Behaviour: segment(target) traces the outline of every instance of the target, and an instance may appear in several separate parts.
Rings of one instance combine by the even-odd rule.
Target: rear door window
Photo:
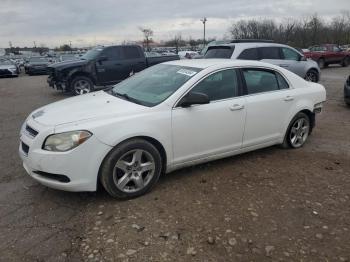
[[[238,57],[238,59],[247,60],[259,60],[258,51],[258,49],[256,48],[248,48],[250,49],[246,49],[243,51],[241,53]]]
[[[287,89],[289,88],[289,84],[288,83],[282,75],[276,72],[275,73],[277,77],[279,88],[280,89]]]
[[[283,55],[285,60],[290,60],[299,61],[300,59],[300,55],[296,52],[293,50],[292,49],[283,47],[282,50]]]
[[[247,89],[248,94],[253,94],[266,92],[279,90],[279,85],[275,72],[269,70],[259,69],[243,69],[243,74]]]
[[[204,58],[231,58],[234,48],[229,46],[219,46],[215,47],[209,47],[205,55],[204,54]]]
[[[260,54],[260,58],[263,59],[282,59],[280,53],[280,51],[278,47],[260,47],[259,50]]]

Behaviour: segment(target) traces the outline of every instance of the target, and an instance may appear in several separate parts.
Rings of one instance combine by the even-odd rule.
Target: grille
[[[31,136],[36,137],[38,135],[38,131],[35,130],[28,125],[26,125],[26,130]]]
[[[26,144],[22,142],[21,141],[21,146],[24,153],[28,155],[29,150],[29,146]]]

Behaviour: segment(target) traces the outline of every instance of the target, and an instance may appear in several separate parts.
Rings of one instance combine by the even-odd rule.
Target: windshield
[[[28,60],[31,62],[48,62],[48,59],[44,57],[32,57]]]
[[[171,95],[191,78],[201,70],[200,68],[187,67],[174,65],[159,64],[142,71],[114,86],[111,92],[111,94],[126,100],[151,107],[161,103]]]
[[[104,48],[94,48],[90,50],[85,53],[81,58],[82,59],[86,60],[90,60],[94,59],[100,54],[103,49]]]

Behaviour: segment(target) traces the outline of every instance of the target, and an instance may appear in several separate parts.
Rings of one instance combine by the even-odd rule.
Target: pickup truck
[[[330,64],[339,64],[344,67],[348,66],[350,63],[350,52],[344,51],[337,45],[333,44],[322,44],[324,45],[319,45],[310,47],[308,52],[304,52],[305,57],[310,58],[314,60],[318,63],[320,68],[324,68],[328,66]]]
[[[115,84],[140,71],[146,68],[166,61],[179,60],[179,55],[168,56],[146,57],[141,46],[135,45],[118,45],[120,46],[96,47],[90,50],[78,60],[61,62],[50,65],[48,69],[49,73],[49,76],[47,81],[51,87],[61,91],[71,92],[75,95],[78,95],[94,91],[95,86],[103,86]]]

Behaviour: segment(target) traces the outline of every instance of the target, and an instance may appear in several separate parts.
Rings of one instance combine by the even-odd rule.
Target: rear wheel
[[[316,70],[312,69],[311,69],[306,73],[305,80],[313,82],[317,82],[316,83],[318,82],[318,72]]]
[[[305,113],[299,112],[292,120],[289,126],[282,145],[285,148],[298,148],[302,147],[305,143],[309,135],[311,130],[310,119]]]
[[[92,92],[93,90],[94,92],[94,87],[93,83],[90,79],[90,78],[83,76],[76,76],[71,82],[71,91],[73,94],[74,95],[80,95]]]
[[[101,168],[101,175],[100,180],[105,189],[111,196],[123,199],[136,197],[144,194],[150,190],[157,182],[161,174],[162,166],[161,156],[158,150],[150,143],[141,139],[132,139],[134,140],[127,141],[117,146],[106,158]]]

